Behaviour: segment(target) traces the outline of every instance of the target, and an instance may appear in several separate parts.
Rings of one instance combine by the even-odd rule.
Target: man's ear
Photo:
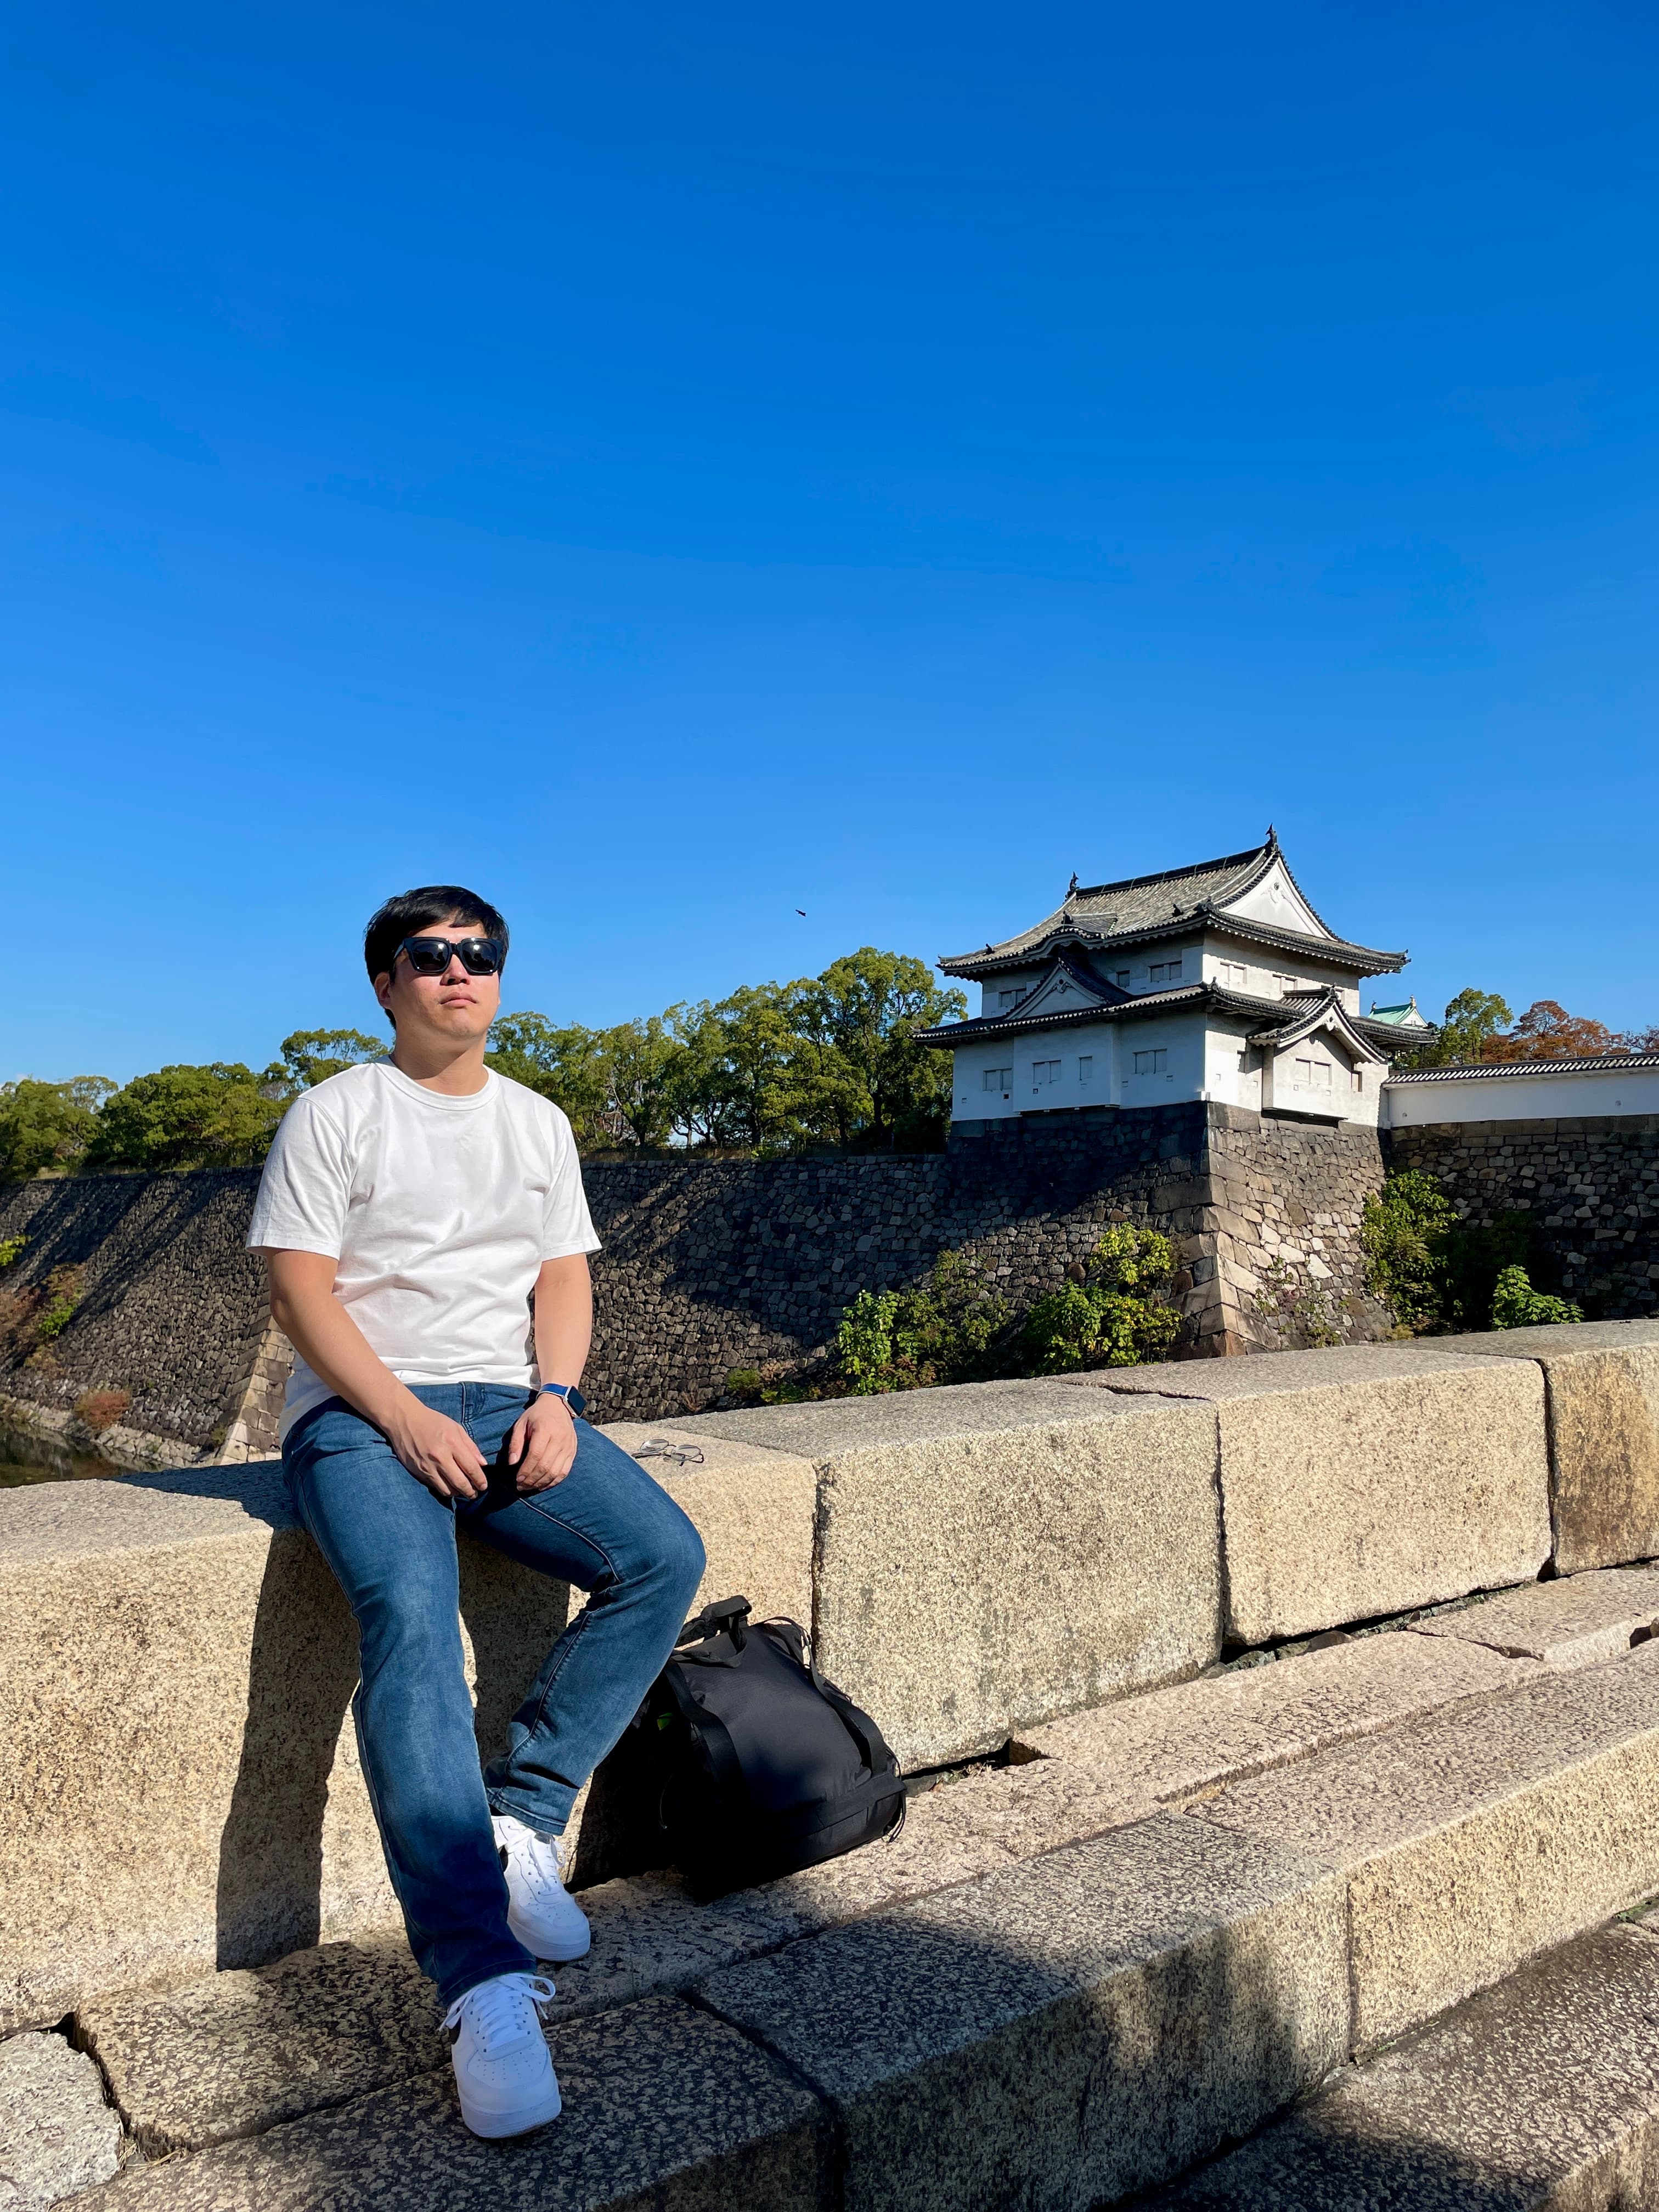
[[[391,1006],[392,975],[389,971],[385,971],[373,979],[373,988],[377,1001],[395,1030],[396,1018]]]

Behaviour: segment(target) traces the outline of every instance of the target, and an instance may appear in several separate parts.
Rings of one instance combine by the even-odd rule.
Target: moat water
[[[78,1454],[47,1441],[0,1424],[0,1488],[42,1482],[117,1477],[130,1471],[94,1455]]]

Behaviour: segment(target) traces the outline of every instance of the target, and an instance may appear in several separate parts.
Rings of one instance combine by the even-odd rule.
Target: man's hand
[[[568,1474],[575,1458],[577,1440],[574,1419],[563,1398],[544,1394],[540,1395],[514,1425],[508,1440],[507,1460],[514,1470],[518,1490],[524,1494],[555,1486]]]
[[[483,1453],[462,1424],[428,1407],[411,1393],[385,1425],[388,1439],[399,1462],[439,1499],[470,1498],[483,1495],[488,1487],[488,1471]]]

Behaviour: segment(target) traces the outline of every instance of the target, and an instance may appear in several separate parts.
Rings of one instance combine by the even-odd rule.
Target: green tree
[[[812,1051],[808,1092],[815,1087],[823,1115],[835,1125],[841,1142],[877,1150],[902,1143],[919,1149],[939,1140],[949,1119],[951,1076],[949,1054],[916,1042],[916,1031],[966,1012],[966,998],[958,989],[940,989],[923,960],[866,946],[831,963],[815,983],[799,989],[795,1014],[799,1033]]]
[[[1400,1059],[1401,1066],[1426,1066],[1474,1063],[1487,1056],[1488,1043],[1510,1024],[1513,1018],[1509,1005],[1499,996],[1469,988],[1459,993],[1445,1007],[1442,1024],[1433,1038]]]
[[[602,1033],[579,1024],[558,1024],[536,1012],[500,1017],[490,1029],[486,1064],[497,1072],[553,1100],[568,1115],[579,1148],[585,1152],[603,1148],[616,1141],[609,1118],[610,1088],[607,1060]]]
[[[113,1170],[151,1170],[254,1164],[264,1158],[287,1102],[270,1095],[271,1087],[240,1062],[203,1065],[174,1064],[134,1079],[104,1103],[83,1162],[87,1171]]]
[[[283,1041],[280,1060],[266,1070],[264,1081],[286,1085],[291,1095],[313,1086],[350,1066],[386,1058],[387,1048],[382,1042],[356,1029],[296,1031]]]
[[[648,1148],[665,1147],[674,1133],[686,1091],[687,1047],[672,1025],[672,1009],[668,1016],[653,1016],[617,1024],[601,1034],[609,1088],[608,1116],[618,1140]]]
[[[80,1164],[94,1137],[98,1109],[118,1087],[103,1077],[82,1076],[54,1084],[25,1077],[0,1085],[0,1179],[24,1179],[49,1170],[71,1170]]]

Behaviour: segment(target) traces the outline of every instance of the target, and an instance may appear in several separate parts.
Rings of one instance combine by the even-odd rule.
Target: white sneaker
[[[564,1964],[585,1956],[591,1946],[591,1929],[586,1916],[563,1884],[562,1839],[535,1832],[513,1815],[491,1816],[508,1889],[510,1932],[537,1960]]]
[[[541,2010],[555,1996],[554,1984],[544,1977],[519,1973],[496,1977],[474,1986],[451,2007],[443,2025],[453,2033],[452,2057],[465,2123],[476,2136],[493,2139],[519,2135],[555,2119],[561,2111],[561,2095],[541,2023]]]

